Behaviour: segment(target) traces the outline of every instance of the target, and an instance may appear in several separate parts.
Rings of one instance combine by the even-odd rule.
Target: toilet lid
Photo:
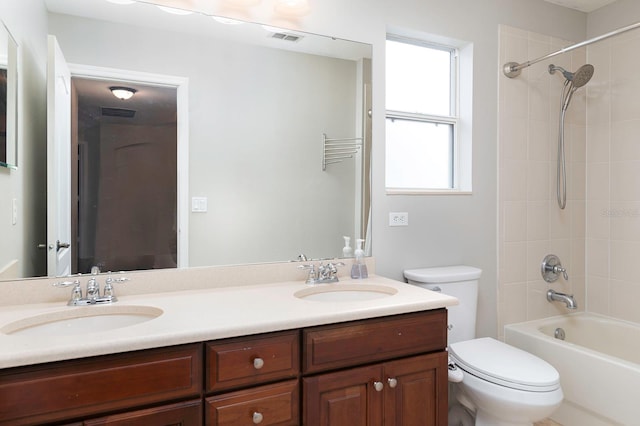
[[[463,371],[499,385],[521,390],[542,392],[556,390],[559,386],[559,374],[555,368],[545,361],[529,353],[491,338],[481,338],[449,344],[449,351],[452,358]]]

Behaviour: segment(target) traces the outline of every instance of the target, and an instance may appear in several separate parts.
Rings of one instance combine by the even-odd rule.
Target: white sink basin
[[[397,289],[390,287],[381,285],[361,284],[338,284],[319,285],[303,289],[296,292],[294,296],[301,299],[310,301],[333,302],[347,302],[368,301],[391,296],[397,293]]]
[[[149,306],[121,305],[107,305],[103,306],[90,306],[73,308],[29,317],[11,323],[1,328],[0,332],[10,335],[31,336],[35,337],[49,335],[74,335],[112,330],[137,324],[151,320],[158,317],[164,313],[161,309]]]

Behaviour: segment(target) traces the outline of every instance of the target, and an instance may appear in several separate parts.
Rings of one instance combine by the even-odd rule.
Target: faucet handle
[[[103,296],[110,298],[112,302],[115,302],[117,299],[114,292],[113,283],[120,283],[132,280],[126,277],[113,278],[110,276],[108,276],[105,281],[105,285],[103,291]]]
[[[566,270],[562,265],[560,259],[555,254],[550,254],[545,257],[541,265],[541,273],[544,280],[549,283],[555,282],[559,277],[560,274],[562,274],[564,279],[568,282],[568,274]]]
[[[315,265],[313,264],[303,264],[305,265],[300,265],[296,267],[299,269],[308,270],[309,272],[307,277],[306,284],[311,284],[315,283],[316,279],[316,274]]]
[[[70,305],[79,300],[82,299],[82,291],[79,280],[75,280],[71,281],[66,281],[58,282],[51,284],[55,287],[59,287],[63,288],[74,285],[73,286],[71,298],[69,302]]]

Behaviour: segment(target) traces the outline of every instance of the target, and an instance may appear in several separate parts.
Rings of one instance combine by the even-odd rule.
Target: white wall
[[[15,2],[4,0],[0,2],[0,17],[8,28],[19,45],[18,112],[18,170],[0,169],[0,234],[2,238],[0,245],[0,270],[13,259],[18,259],[20,277],[46,274],[46,251],[36,249],[37,244],[46,242],[45,182],[46,170],[46,141],[46,93],[45,89],[46,57],[46,11],[42,0],[23,0],[18,7]],[[11,199],[16,199],[18,207],[18,219],[16,225],[12,225]]]

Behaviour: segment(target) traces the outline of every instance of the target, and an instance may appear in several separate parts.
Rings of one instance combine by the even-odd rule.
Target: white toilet
[[[530,425],[549,416],[560,406],[563,398],[558,372],[547,362],[529,353],[491,338],[475,338],[478,281],[482,270],[467,266],[442,267],[405,270],[404,275],[409,283],[456,297],[460,304],[448,308],[448,345],[450,359],[459,370],[450,372],[450,381],[455,382],[453,392],[458,400],[475,418],[475,423],[464,410],[455,404],[450,410],[449,425],[510,426]]]

